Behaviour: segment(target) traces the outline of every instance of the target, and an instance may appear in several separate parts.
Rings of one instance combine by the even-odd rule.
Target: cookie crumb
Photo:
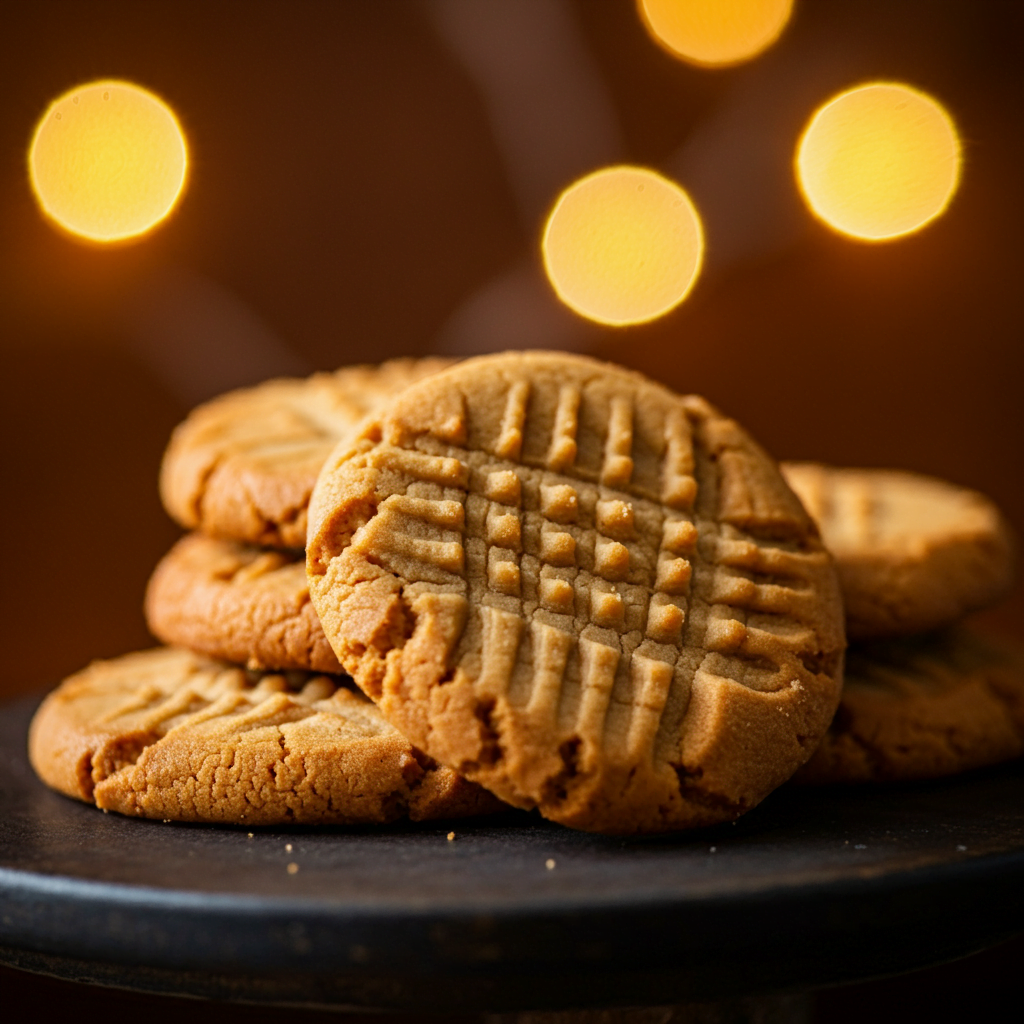
[[[293,875],[299,871],[299,867],[297,863],[292,862],[288,864],[286,869],[288,874]]]
[[[163,823],[170,823],[170,819],[163,819]]]
[[[288,852],[292,852],[293,847],[291,843],[287,843],[285,847],[285,851]]]
[[[253,838],[254,834],[251,832],[250,832],[247,834],[249,839]]]
[[[454,831],[450,831],[447,835],[447,839],[449,842],[454,841],[454,840],[456,836]]]
[[[556,865],[556,861],[552,858],[548,858],[545,863],[546,870],[551,870],[555,869]]]

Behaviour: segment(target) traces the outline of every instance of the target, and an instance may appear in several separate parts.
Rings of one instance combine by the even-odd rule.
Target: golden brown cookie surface
[[[162,819],[255,825],[383,823],[407,815],[416,821],[488,812],[501,806],[489,794],[417,752],[362,695],[337,685],[339,679],[298,673],[298,678],[267,674],[256,677],[238,668],[174,648],[159,648],[96,663],[64,681],[41,705],[30,727],[29,752],[33,766],[45,783],[68,795],[123,814]]]
[[[263,669],[339,673],[343,671],[326,639],[309,598],[304,559],[299,552],[260,548],[195,533],[182,538],[160,562],[149,581],[145,606],[150,631],[164,643],[185,647],[210,657]]]
[[[321,465],[340,437],[364,416],[409,383],[449,365],[448,359],[398,359],[376,366],[347,366],[333,373],[319,373],[305,379],[280,379],[223,395],[196,408],[174,432],[163,461],[160,480],[161,497],[169,514],[187,528],[254,544],[298,548],[305,546],[307,502]]]
[[[338,659],[411,741],[508,801],[575,827],[614,833],[661,831],[727,819],[754,805],[805,761],[823,733],[838,701],[843,630],[835,572],[812,524],[768,457],[738,427],[698,398],[681,398],[635,373],[580,357],[538,351],[474,359],[408,389],[344,451],[340,445],[323,468],[311,505],[307,561],[312,599]]]
[[[993,602],[1011,585],[1014,547],[1008,527],[994,504],[982,495],[935,478],[900,471],[843,469],[808,463],[782,463],[781,471],[819,526],[823,539],[835,558],[847,615],[847,630],[851,638],[904,635],[949,626],[966,613]]]
[[[836,717],[817,751],[795,777],[795,781],[815,784],[936,778],[1008,760],[1024,754],[1024,657],[1021,652],[982,637],[962,626],[942,633],[853,644],[848,650],[843,696]]]

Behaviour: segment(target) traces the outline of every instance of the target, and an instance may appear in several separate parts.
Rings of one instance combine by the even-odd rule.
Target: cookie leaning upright
[[[538,351],[473,359],[407,389],[326,462],[312,498],[306,560],[312,600],[338,659],[412,743],[512,803],[575,827],[611,833],[663,831],[731,819],[759,801],[807,760],[832,718],[839,696],[844,627],[834,570],[810,520],[769,459],[739,426],[696,397],[681,397],[635,373],[580,357]]]
[[[184,527],[237,541],[301,549],[305,544],[307,503],[322,463],[342,435],[366,415],[410,383],[448,366],[449,359],[397,359],[377,366],[353,366],[303,379],[280,379],[228,393],[197,407],[174,431],[160,470],[160,493],[167,512]]]

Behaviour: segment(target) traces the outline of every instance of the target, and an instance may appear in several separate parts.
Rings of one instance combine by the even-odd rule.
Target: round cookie
[[[255,669],[296,670],[335,673],[343,671],[324,635],[309,596],[304,560],[298,552],[262,549],[197,533],[183,537],[159,563],[149,582],[144,606],[150,631],[164,643],[185,647],[213,658],[243,664]]]
[[[1024,755],[1024,655],[983,638],[963,627],[936,634],[854,644],[848,649],[843,696],[836,717],[815,754],[796,775],[794,781],[817,784],[936,778],[1004,761]]]
[[[363,417],[408,384],[450,365],[450,359],[398,359],[375,366],[352,366],[302,379],[280,379],[225,394],[194,409],[173,433],[161,467],[160,492],[166,511],[185,528],[241,541],[272,546],[301,548],[305,545],[307,503],[321,465],[341,436]]]
[[[363,696],[322,675],[258,675],[175,648],[159,648],[93,664],[68,679],[45,699],[33,719],[28,740],[31,763],[42,780],[53,788],[104,809],[140,817],[249,825],[384,823],[406,815],[413,820],[466,816],[500,809],[498,800],[415,750]]]
[[[811,463],[782,463],[783,475],[818,524],[824,541],[835,558],[846,610],[847,632],[852,639],[903,635],[949,626],[966,613],[993,602],[1012,584],[1013,545],[1009,528],[993,503],[982,495],[935,478],[891,470],[840,469]]]
[[[394,725],[418,746],[513,804],[574,827],[615,834],[665,831],[731,819],[754,805],[808,758],[830,722],[839,698],[844,631],[835,571],[815,528],[771,461],[739,426],[696,397],[683,398],[637,374],[590,358],[530,351],[473,359],[409,388],[333,453],[321,473],[311,504],[307,559],[311,597],[338,658]]]

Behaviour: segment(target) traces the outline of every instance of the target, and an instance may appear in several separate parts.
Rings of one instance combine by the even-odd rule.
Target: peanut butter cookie
[[[1024,655],[961,627],[936,634],[852,644],[849,649],[841,707],[818,749],[794,780],[814,784],[935,778],[1005,761],[1024,755]]]
[[[229,393],[197,407],[173,433],[161,468],[160,491],[167,512],[184,527],[231,539],[262,545],[301,548],[305,545],[307,503],[321,465],[344,432],[407,384],[449,365],[449,359],[398,359],[378,366],[353,366],[303,379],[279,379]]]
[[[1013,545],[1009,528],[994,504],[980,494],[928,476],[888,470],[839,469],[810,463],[782,463],[782,473],[819,526],[824,541],[835,558],[847,616],[847,630],[851,639],[903,635],[948,626],[970,611],[994,602],[1012,583]]]
[[[303,556],[298,552],[260,548],[194,533],[181,539],[159,563],[148,584],[145,607],[149,630],[164,643],[185,647],[213,658],[244,664],[251,668],[273,670],[300,670],[335,673],[343,671],[326,639],[310,599]]]
[[[581,357],[532,351],[477,358],[411,386],[332,454],[319,478],[310,509],[307,562],[312,600],[339,660],[394,724],[417,746],[512,803],[574,827],[609,833],[657,832],[731,819],[758,802],[811,755],[838,705],[844,635],[835,571],[815,528],[767,455],[734,423],[697,397],[680,397],[636,373]]]
[[[29,740],[30,761],[43,781],[61,792],[104,809],[141,817],[247,825],[384,823],[406,815],[415,821],[490,812],[501,806],[491,795],[416,751],[362,695],[340,686],[338,677],[258,675],[175,648],[161,648],[96,663],[68,679],[46,698],[33,719]]]

